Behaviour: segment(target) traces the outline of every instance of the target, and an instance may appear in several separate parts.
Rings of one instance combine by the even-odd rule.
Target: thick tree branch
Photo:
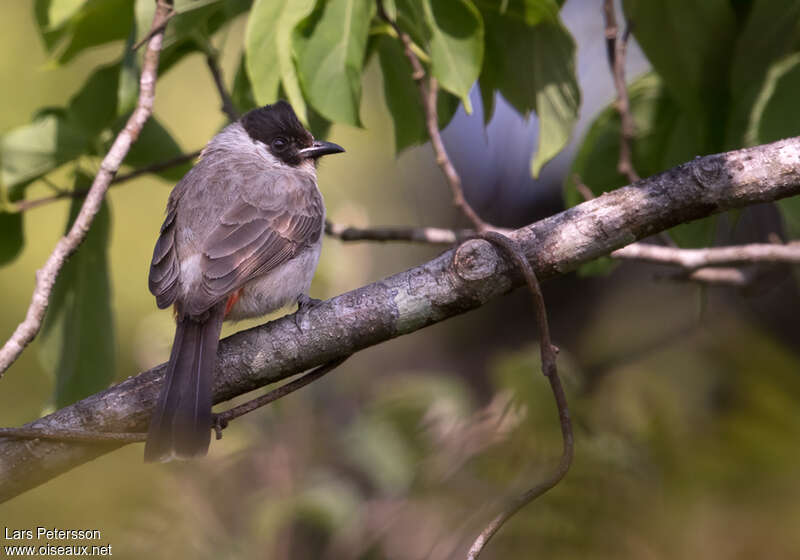
[[[171,4],[164,0],[159,0],[152,24],[152,34],[145,52],[140,83],[140,90],[137,106],[123,129],[118,135],[104,159],[75,221],[67,234],[61,238],[43,267],[37,271],[35,289],[25,318],[0,350],[0,376],[7,370],[36,335],[41,327],[56,279],[62,267],[71,254],[75,252],[85,237],[95,216],[100,209],[104,196],[121,164],[151,113],[154,102],[158,63],[165,25],[172,13]]]
[[[307,328],[300,332],[291,316],[235,334],[221,341],[216,368],[214,400],[219,403],[254,389],[465,312],[507,292],[521,283],[521,278],[487,242],[474,239],[419,266],[321,303],[307,313]],[[581,264],[670,227],[720,212],[800,194],[800,137],[767,145],[699,158],[628,187],[618,189],[509,234],[521,246],[540,280],[566,273]],[[161,385],[165,366],[161,365],[25,426],[30,428],[77,429],[110,432],[144,432]],[[59,474],[119,446],[42,441],[0,440],[0,500],[8,499]]]

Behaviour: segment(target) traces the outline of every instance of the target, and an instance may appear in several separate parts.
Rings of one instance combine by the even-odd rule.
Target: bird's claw
[[[322,302],[322,300],[312,298],[305,294],[302,294],[297,298],[298,310],[295,315],[295,323],[299,331],[302,333],[306,331],[308,327],[308,312]]]

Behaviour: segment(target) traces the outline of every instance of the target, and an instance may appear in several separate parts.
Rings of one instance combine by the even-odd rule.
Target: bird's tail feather
[[[224,306],[217,305],[209,311],[208,316],[201,321],[188,317],[179,318],[163,387],[151,420],[145,448],[145,462],[166,461],[175,458],[190,458],[206,455],[211,436],[212,379],[217,349],[224,313]]]

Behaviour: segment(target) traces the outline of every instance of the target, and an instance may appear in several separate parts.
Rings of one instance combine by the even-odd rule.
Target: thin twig
[[[118,185],[126,182],[145,174],[156,173],[179,166],[192,161],[200,156],[202,150],[195,150],[195,151],[179,155],[169,159],[161,161],[139,168],[118,176],[112,181],[112,185]]]
[[[618,29],[613,0],[604,0],[603,9],[605,20],[605,34],[608,60],[617,95],[615,105],[621,119],[620,138],[620,149],[618,165],[618,171],[622,174],[632,183],[638,181],[640,177],[634,167],[632,160],[632,144],[635,134],[635,124],[631,113],[628,93],[625,80],[625,64],[630,28],[626,29],[622,37],[618,37]]]
[[[151,164],[114,177],[109,186],[116,186],[148,173],[155,173],[178,166],[196,159],[200,155],[201,149],[190,153],[183,154],[167,160]],[[20,201],[15,204],[16,210],[22,212],[68,198],[80,198],[87,195],[90,189],[79,189],[70,191],[62,190],[57,194],[30,200],[24,200]]]
[[[345,242],[364,241],[389,242],[393,241],[414,242],[438,245],[451,245],[474,236],[475,231],[467,229],[457,230],[429,227],[397,226],[386,226],[367,228],[359,228],[333,223],[326,220],[325,229],[326,234]]]
[[[231,122],[238,120],[240,116],[230,95],[227,90],[218,61],[218,53],[211,48],[208,48],[206,54],[206,61],[222,103],[221,108]]]
[[[283,385],[261,396],[248,401],[242,404],[215,415],[214,420],[214,427],[217,433],[217,439],[221,439],[223,429],[227,427],[230,421],[259,408],[278,400],[320,378],[342,364],[349,356],[344,356],[322,365],[305,374],[297,379]]]
[[[147,433],[102,432],[87,430],[66,429],[58,428],[52,430],[45,428],[0,428],[0,438],[35,439],[92,443],[117,442],[122,443],[134,443],[146,440]]]
[[[426,73],[420,60],[414,51],[414,45],[409,35],[401,30],[397,23],[390,18],[384,8],[382,0],[377,0],[379,15],[394,29],[403,45],[405,55],[412,67],[412,78],[417,82],[425,115],[426,125],[433,149],[436,157],[436,161],[444,174],[453,196],[453,203],[469,220],[475,229],[480,232],[491,229],[488,224],[481,219],[465,198],[461,181],[448,155],[439,131],[437,102],[438,94],[438,81],[431,75],[426,78]]]
[[[163,36],[167,24],[172,17],[176,15],[176,13],[172,6],[173,2],[172,0],[156,0],[157,7],[156,14],[154,17],[154,22],[147,34],[138,41],[132,46],[132,51],[137,51],[143,45],[149,42],[157,33]],[[155,25],[158,10],[165,6],[168,11]]]
[[[468,552],[468,560],[476,560],[489,541],[508,520],[520,510],[558,484],[568,472],[573,458],[574,442],[570,416],[565,394],[557,370],[556,358],[558,349],[552,344],[544,299],[534,271],[524,252],[515,240],[495,232],[485,232],[476,236],[501,248],[506,255],[511,258],[522,273],[533,298],[536,321],[540,336],[540,350],[542,369],[549,382],[555,399],[558,412],[563,444],[561,457],[558,466],[548,478],[509,502],[504,510],[496,516],[478,536]]]
[[[637,242],[612,252],[611,256],[616,259],[642,261],[661,264],[679,266],[688,270],[696,270],[703,267],[742,264],[769,263],[783,263],[800,264],[800,242],[794,242],[786,244],[748,244],[735,246],[717,247],[698,249],[684,249],[648,244]]]
[[[678,281],[684,280],[707,285],[746,288],[753,282],[756,277],[752,270],[745,270],[738,268],[722,267],[718,268],[714,267],[710,267],[692,271],[688,274],[682,273],[672,276],[669,280]]]
[[[162,0],[158,2],[151,29],[159,30],[152,35],[145,53],[140,83],[140,92],[136,107],[123,130],[119,133],[102,163],[78,215],[67,234],[60,239],[44,266],[36,273],[36,286],[24,321],[19,324],[12,335],[0,350],[0,375],[10,367],[36,335],[41,326],[57,276],[67,259],[78,247],[85,237],[95,216],[98,212],[111,181],[151,113],[154,100],[159,56],[162,44],[165,24],[172,10],[171,5]]]

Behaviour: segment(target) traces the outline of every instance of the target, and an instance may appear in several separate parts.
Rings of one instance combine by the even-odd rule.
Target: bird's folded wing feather
[[[220,216],[218,225],[211,231],[203,244],[201,288],[190,295],[190,301],[183,302],[185,310],[192,314],[203,312],[254,278],[270,272],[316,242],[322,234],[324,215],[322,200],[313,182],[309,179],[287,176],[279,176],[259,189],[251,186]],[[289,181],[309,181],[304,184],[290,185]]]

